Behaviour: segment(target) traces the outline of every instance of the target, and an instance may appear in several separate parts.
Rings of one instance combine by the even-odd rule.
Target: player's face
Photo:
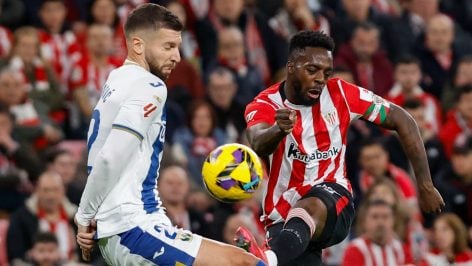
[[[152,34],[146,39],[145,59],[149,67],[150,72],[155,75],[164,80],[168,78],[172,71],[181,60],[179,49],[182,41],[180,31],[176,31],[169,29],[163,28]]]
[[[292,91],[291,93],[292,97],[288,96],[290,101],[291,101],[295,104],[310,106],[316,104],[319,100],[320,95],[333,71],[333,62],[332,53],[326,49],[317,47],[306,47],[304,53],[298,56],[293,62],[289,62],[288,67],[288,80],[290,79],[292,83]]]

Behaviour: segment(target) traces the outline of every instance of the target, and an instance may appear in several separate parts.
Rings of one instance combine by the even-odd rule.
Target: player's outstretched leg
[[[275,265],[283,265],[293,260],[301,255],[307,248],[311,239],[320,236],[325,226],[327,211],[326,205],[319,199],[315,197],[310,197],[301,200],[289,211],[286,220],[282,229],[275,239],[271,241],[270,249],[264,251],[264,248],[258,247],[250,232],[243,228],[239,228],[236,234],[236,241],[240,247],[246,248],[250,252],[258,257],[266,260],[270,266]],[[265,257],[260,255],[262,253]]]
[[[196,258],[193,265],[198,266],[219,266],[223,265],[234,266],[266,266],[266,263],[258,258],[242,249],[237,247],[212,240],[204,238],[203,237],[201,245]]]

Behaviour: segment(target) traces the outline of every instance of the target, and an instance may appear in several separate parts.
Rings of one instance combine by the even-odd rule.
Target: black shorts
[[[342,241],[348,236],[355,213],[353,201],[351,193],[342,186],[336,183],[321,183],[311,188],[311,190],[301,199],[312,197],[319,198],[326,206],[328,211],[325,226],[319,238],[311,241],[308,247],[302,255],[294,261],[291,262],[287,265],[321,265],[321,253],[322,249],[332,246]],[[269,226],[267,229],[269,244],[275,239],[284,226],[282,222]]]

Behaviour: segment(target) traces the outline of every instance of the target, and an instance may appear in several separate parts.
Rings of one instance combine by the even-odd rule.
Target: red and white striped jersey
[[[363,237],[360,237],[353,240],[349,245],[345,251],[342,266],[356,266],[360,265],[367,266],[395,266],[404,265],[411,262],[411,257],[404,249],[400,240],[394,239],[384,246],[377,245],[368,239]]]
[[[350,183],[346,176],[345,154],[346,150],[346,138],[350,122],[361,117],[372,122],[379,124],[385,120],[390,108],[390,103],[368,90],[346,82],[340,79],[335,78],[329,80],[320,96],[319,103],[312,106],[303,106],[292,104],[286,99],[282,83],[275,84],[262,92],[246,107],[245,115],[248,128],[259,123],[275,124],[275,114],[277,109],[284,108],[296,110],[297,118],[293,131],[282,140],[275,152],[265,159],[268,165],[269,179],[267,188],[264,194],[264,215],[262,219],[268,224],[284,220],[290,208],[315,185],[324,182],[336,182],[352,192]]]

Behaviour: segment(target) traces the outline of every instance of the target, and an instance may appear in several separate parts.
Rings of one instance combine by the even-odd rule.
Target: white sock
[[[267,263],[269,264],[266,266],[277,266],[278,261],[277,258],[276,254],[271,250],[267,250],[266,249],[265,254],[267,258]]]

